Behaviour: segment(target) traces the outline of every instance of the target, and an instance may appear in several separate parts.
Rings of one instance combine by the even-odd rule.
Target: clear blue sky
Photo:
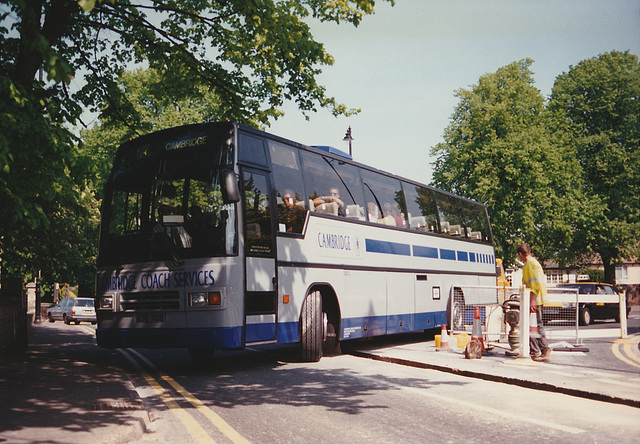
[[[327,51],[335,57],[335,64],[324,68],[319,80],[327,89],[327,93],[350,107],[363,109],[357,116],[335,118],[325,109],[311,115],[307,122],[293,104],[285,108],[286,114],[266,130],[272,133],[309,145],[328,145],[347,150],[347,143],[342,141],[348,126],[352,126],[354,159],[362,163],[422,182],[430,182],[432,170],[430,148],[443,140],[442,135],[458,102],[454,95],[455,90],[476,84],[481,75],[493,72],[509,63],[529,57],[535,61],[531,67],[537,87],[547,98],[556,77],[581,61],[613,50],[628,51],[640,57],[640,0],[396,0],[395,7],[377,1],[376,14],[365,18],[358,28],[345,24],[313,24],[312,30],[316,39],[324,43]]]

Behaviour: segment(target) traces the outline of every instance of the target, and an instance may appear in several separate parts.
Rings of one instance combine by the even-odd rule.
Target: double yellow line
[[[203,427],[186,411],[180,407],[175,397],[162,387],[163,386],[140,365],[136,358],[143,362],[148,368],[153,370],[159,377],[159,378],[167,383],[184,399],[190,402],[193,407],[206,418],[216,428],[232,442],[240,444],[246,444],[250,442],[242,436],[227,423],[218,415],[209,408],[172,378],[157,368],[154,364],[141,354],[133,349],[117,349],[136,369],[140,375],[162,400],[171,412],[175,414],[178,418],[185,426],[188,431],[198,443],[215,443]]]
[[[640,353],[639,348],[640,338],[640,334],[635,334],[625,339],[618,339],[612,343],[612,352],[616,358],[634,367],[640,368]]]

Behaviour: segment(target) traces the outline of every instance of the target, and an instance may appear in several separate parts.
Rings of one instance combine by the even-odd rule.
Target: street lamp
[[[354,140],[352,136],[351,129],[351,127],[349,126],[344,138],[343,141],[347,141],[349,146],[349,154],[352,158],[352,141]]]

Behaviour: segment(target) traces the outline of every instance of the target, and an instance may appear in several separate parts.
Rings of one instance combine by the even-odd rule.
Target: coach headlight
[[[99,308],[104,309],[113,309],[113,296],[102,296],[100,299],[100,304]]]
[[[216,291],[212,292],[205,292],[189,293],[189,306],[194,307],[214,306],[218,306],[222,305],[222,296],[220,291]]]
[[[197,293],[190,293],[189,296],[189,306],[199,307],[200,306],[204,306],[208,305],[207,302],[207,293],[201,292]]]

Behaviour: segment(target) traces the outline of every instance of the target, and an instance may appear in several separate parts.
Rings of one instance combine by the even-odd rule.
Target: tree
[[[18,33],[16,37],[5,28],[0,29],[0,35],[6,48],[3,52],[4,64],[12,80],[31,90],[35,87],[37,70],[44,69],[50,79],[63,86],[60,94],[71,117],[76,117],[80,106],[93,107],[106,101],[110,104],[110,112],[117,113],[127,100],[118,90],[115,81],[126,66],[143,63],[153,68],[209,85],[220,99],[223,113],[230,119],[244,121],[251,117],[267,124],[269,118],[279,116],[278,108],[287,100],[294,100],[302,111],[315,111],[319,105],[337,114],[348,112],[345,106],[338,103],[315,81],[322,65],[329,65],[334,62],[321,43],[315,41],[304,18],[312,17],[321,21],[348,22],[357,26],[365,15],[373,13],[375,0],[347,0],[343,1],[315,0],[280,1],[272,0],[232,0],[221,2],[144,0],[136,4],[126,0],[81,0],[77,2],[62,0],[5,1],[10,9],[0,19],[7,22],[16,17],[12,25]],[[73,94],[65,88],[78,73],[84,76],[84,86]]]
[[[640,256],[640,149],[640,66],[637,56],[626,52],[613,51],[581,62],[556,78],[549,103],[549,109],[553,114],[557,132],[565,135],[561,142],[578,158],[583,178],[583,190],[592,212],[581,220],[579,227],[580,235],[575,237],[574,249],[586,255],[597,253],[604,264],[605,282],[615,283],[615,267],[622,259]]]
[[[88,198],[89,190],[86,186],[86,167],[77,156],[77,148],[74,144],[74,138],[64,126],[60,110],[47,91],[41,90],[30,94],[22,87],[0,76],[0,231],[0,238],[3,273],[31,279],[38,269],[42,269],[44,281],[61,280],[82,280],[84,285],[92,279],[86,277],[93,270],[82,263],[85,252],[96,247],[80,241],[92,236],[90,232],[97,229],[97,209]]]
[[[338,2],[327,0],[229,0],[224,2],[143,0],[134,4],[127,0],[25,0],[4,0],[0,7],[0,203],[0,232],[5,270],[18,272],[50,259],[44,246],[27,254],[21,243],[25,240],[19,228],[27,225],[40,242],[52,241],[50,230],[61,216],[54,211],[61,204],[73,204],[70,213],[83,218],[82,197],[90,183],[91,166],[76,157],[78,141],[71,129],[84,110],[99,111],[103,121],[118,119],[137,129],[143,119],[116,81],[125,68],[140,64],[165,74],[167,83],[181,90],[181,95],[195,97],[205,89],[218,99],[218,116],[241,122],[259,122],[265,124],[281,115],[280,106],[290,99],[306,114],[323,107],[338,115],[354,112],[336,101],[315,81],[322,67],[332,64],[333,60],[321,43],[315,41],[304,18],[349,23],[357,26],[365,15],[372,14],[375,0],[346,0]]]
[[[497,255],[504,258],[507,264],[512,261],[517,244],[524,242],[531,244],[538,258],[563,261],[572,255],[568,247],[572,238],[572,225],[578,211],[579,195],[571,174],[574,163],[556,144],[548,129],[548,119],[543,98],[539,90],[535,88],[530,67],[532,60],[525,59],[500,68],[494,73],[483,75],[470,90],[460,89],[456,94],[460,101],[444,134],[444,141],[431,149],[435,157],[433,183],[437,187],[486,203],[491,220]]]
[[[204,85],[198,85],[193,93],[193,84],[184,89],[181,85],[192,82],[184,78],[175,78],[171,73],[161,72],[152,68],[144,69],[140,68],[132,71],[123,71],[117,80],[118,89],[123,93],[130,105],[128,114],[124,116],[106,115],[90,129],[81,132],[82,146],[81,150],[92,170],[93,188],[98,202],[101,198],[102,189],[109,173],[117,148],[126,141],[150,132],[182,125],[224,119],[219,98]],[[258,126],[258,122],[250,122],[253,126]]]

